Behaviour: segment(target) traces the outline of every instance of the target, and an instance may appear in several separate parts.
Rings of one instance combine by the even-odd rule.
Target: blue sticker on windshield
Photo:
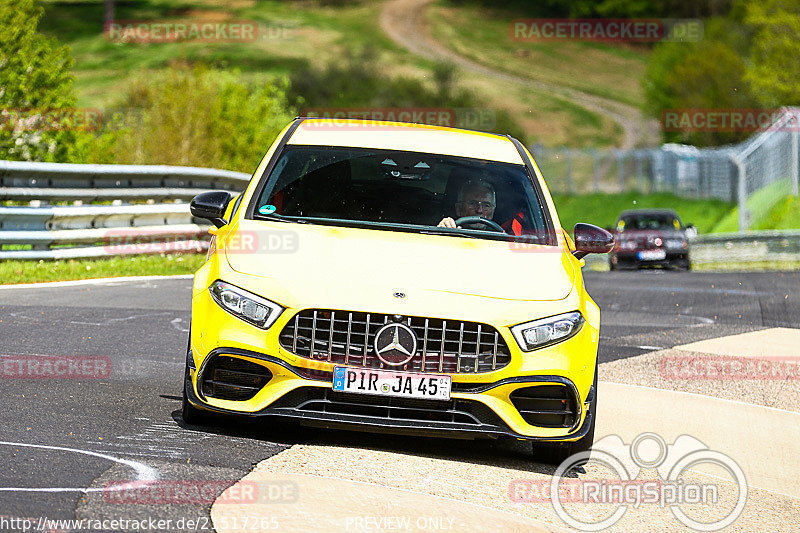
[[[277,209],[274,205],[267,205],[260,207],[259,210],[258,210],[260,214],[265,214],[265,215],[274,213]]]

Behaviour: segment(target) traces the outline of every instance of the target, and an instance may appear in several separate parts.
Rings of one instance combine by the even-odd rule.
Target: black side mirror
[[[228,223],[223,217],[226,209],[233,195],[227,191],[208,191],[200,194],[194,197],[190,204],[190,210],[193,216],[198,218],[209,219],[218,229]]]
[[[578,223],[574,227],[574,240],[576,249],[573,255],[579,259],[591,253],[607,253],[611,251],[614,245],[614,237],[610,232],[592,224]]]

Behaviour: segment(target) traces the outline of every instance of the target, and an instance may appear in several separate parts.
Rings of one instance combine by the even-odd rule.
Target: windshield
[[[680,221],[676,216],[669,214],[640,214],[623,217],[619,220],[617,227],[617,231],[644,230],[665,230],[669,229],[680,230],[682,226]]]
[[[481,238],[521,238],[542,244],[552,244],[548,238],[549,219],[539,200],[525,166],[436,154],[375,149],[289,145],[284,150],[263,187],[253,211],[254,218],[266,217],[317,223],[411,231],[423,231]]]

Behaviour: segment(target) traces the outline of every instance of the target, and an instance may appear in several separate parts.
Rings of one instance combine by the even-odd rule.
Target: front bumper
[[[614,266],[638,268],[638,267],[651,266],[667,267],[674,266],[687,266],[690,262],[689,252],[685,250],[680,251],[666,251],[665,259],[655,260],[647,260],[639,259],[636,251],[632,252],[613,252],[609,259]]]
[[[493,438],[504,436],[527,440],[572,441],[583,437],[591,427],[593,412],[591,406],[595,399],[595,390],[593,384],[584,402],[580,402],[577,390],[570,380],[563,377],[542,375],[507,378],[496,382],[477,384],[453,383],[452,399],[447,402],[356,395],[334,392],[331,387],[332,376],[320,372],[310,376],[307,369],[294,367],[275,357],[237,349],[218,349],[206,361],[220,355],[240,357],[247,360],[258,360],[271,370],[274,382],[276,375],[294,374],[290,381],[300,380],[301,384],[280,395],[269,406],[250,412],[241,410],[241,402],[201,399],[196,390],[197,379],[204,369],[191,370],[184,384],[187,399],[196,407],[217,413],[253,417],[283,417],[297,420],[304,424],[318,427],[352,429],[378,432],[463,438]],[[579,411],[572,426],[558,430],[546,428],[552,434],[538,435],[516,431],[485,401],[501,388],[515,390],[532,386],[559,384],[573,391]],[[277,384],[288,379],[279,379]]]
[[[348,396],[332,392],[333,363],[301,357],[280,345],[280,332],[305,305],[287,298],[277,298],[287,308],[269,330],[261,330],[230,315],[212,300],[207,289],[207,280],[222,277],[212,272],[206,279],[196,279],[193,299],[190,350],[188,354],[187,399],[198,408],[223,413],[250,416],[281,416],[297,419],[306,424],[380,431],[474,437],[503,435],[529,440],[576,441],[590,429],[594,381],[599,333],[599,311],[580,285],[565,300],[516,303],[498,299],[481,298],[465,303],[467,297],[442,295],[435,304],[428,301],[380,302],[366,306],[380,313],[400,313],[406,316],[448,316],[454,320],[471,320],[490,325],[499,331],[510,350],[510,362],[497,370],[465,373],[440,372],[453,376],[450,402],[427,401],[421,405],[379,396]],[[248,397],[227,399],[204,394],[203,387],[198,387],[198,378],[217,356],[227,356],[268,370],[268,379],[259,381]],[[522,353],[508,328],[533,317],[552,316],[578,309],[587,320],[578,333],[565,341],[527,353]],[[526,389],[543,392],[546,388],[562,390],[565,401],[572,402],[572,411],[566,415],[563,424],[556,424],[548,414],[531,416],[529,411],[537,407],[519,406]],[[246,287],[253,283],[249,277],[227,273],[231,283]],[[315,308],[333,308],[323,294],[313,302]],[[273,290],[257,289],[256,293],[273,295]],[[538,398],[523,398],[530,405]]]

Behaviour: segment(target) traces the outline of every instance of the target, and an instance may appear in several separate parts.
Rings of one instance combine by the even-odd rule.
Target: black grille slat
[[[486,324],[413,316],[401,318],[401,322],[409,326],[418,338],[417,352],[412,360],[401,367],[391,367],[397,370],[454,373],[472,373],[487,372],[504,367],[510,362],[510,351],[497,330]],[[391,315],[337,310],[310,309],[299,312],[280,332],[280,343],[282,347],[301,357],[369,368],[387,368],[375,355],[372,345],[376,333],[384,324],[393,319]]]
[[[215,357],[205,365],[201,378],[200,388],[206,397],[226,400],[243,401],[251,399],[257,392],[263,388],[272,377],[271,372],[264,366],[242,359],[223,355]]]
[[[454,400],[442,401],[388,397],[365,396],[336,392],[329,389],[303,387],[284,395],[272,406],[278,410],[289,409],[312,413],[321,413],[365,417],[390,421],[417,422],[421,423],[432,422],[468,425],[479,427],[491,426],[500,427],[504,424],[489,408],[478,402],[463,400]]]
[[[261,387],[251,386],[233,383],[226,382],[218,380],[204,380],[204,384],[210,385],[216,387],[226,387],[236,389],[241,389],[246,390],[257,391],[261,389]]]
[[[511,392],[510,400],[525,421],[529,424],[541,427],[550,427],[569,428],[573,426],[578,416],[578,410],[577,401],[567,387],[563,385],[541,385],[537,386],[521,388]]]

